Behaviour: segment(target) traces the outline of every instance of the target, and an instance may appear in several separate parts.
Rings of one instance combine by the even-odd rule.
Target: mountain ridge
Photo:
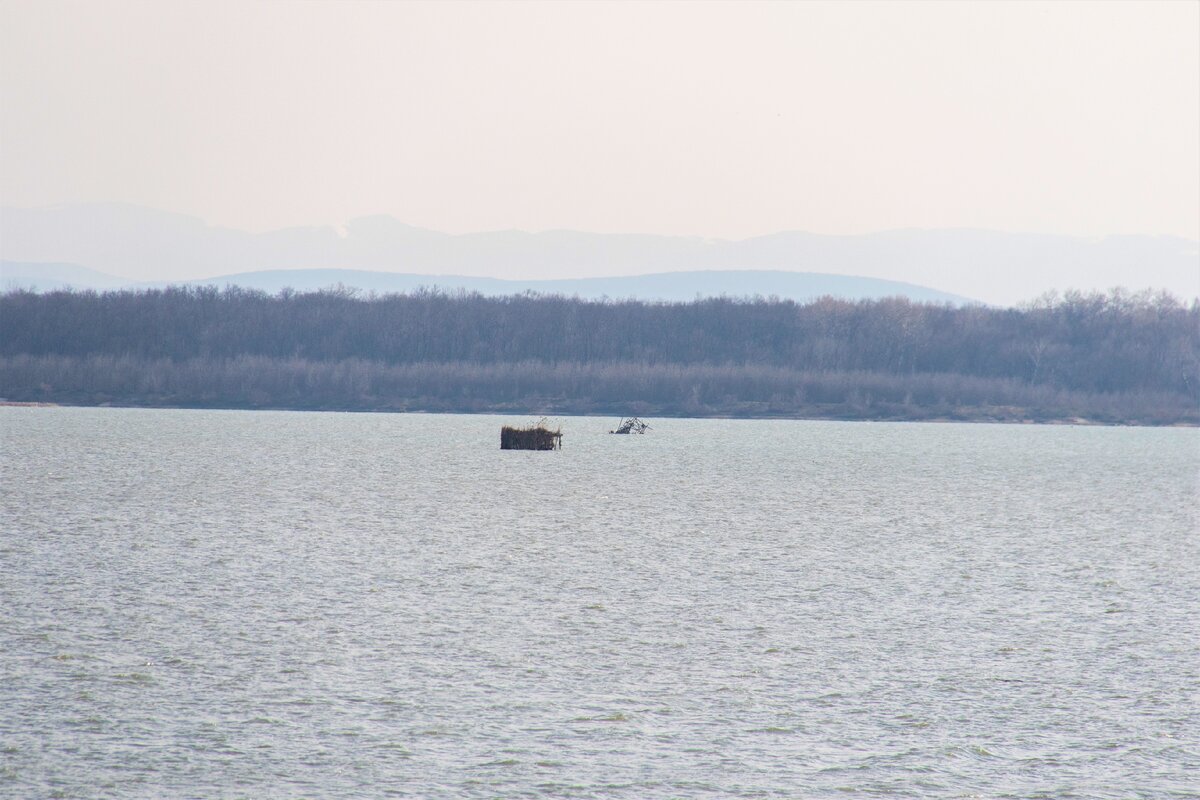
[[[209,225],[199,218],[124,204],[73,204],[34,209],[0,209],[0,255],[5,261],[68,263],[139,281],[179,282],[279,269],[346,269],[407,274],[519,280],[561,280],[563,276],[603,278],[688,271],[761,270],[871,278],[915,285],[995,304],[1016,304],[1055,289],[1106,290],[1113,287],[1165,289],[1186,299],[1200,296],[1200,243],[1174,236],[1117,235],[1095,238],[1046,234],[1008,233],[977,228],[892,230],[856,235],[825,235],[792,230],[737,240],[646,234],[602,234],[558,229],[531,233],[516,230],[453,234],[416,227],[386,215],[361,216],[341,226],[298,226],[256,233]]]
[[[455,275],[429,275],[359,270],[267,270],[232,274],[185,282],[132,282],[76,265],[0,262],[0,288],[24,288],[40,291],[59,289],[97,290],[162,288],[169,285],[201,286],[234,286],[274,293],[284,289],[314,291],[338,286],[367,292],[398,293],[427,289],[474,292],[494,296],[528,292],[591,299],[628,299],[675,302],[718,296],[737,297],[774,296],[803,302],[827,295],[847,299],[878,299],[899,295],[914,301],[962,305],[973,300],[909,283],[851,276],[759,270],[731,271],[688,271],[625,276],[525,281]]]

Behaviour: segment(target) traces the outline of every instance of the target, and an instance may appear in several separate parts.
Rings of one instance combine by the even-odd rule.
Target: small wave
[[[132,673],[119,673],[113,676],[116,680],[124,682],[142,685],[147,685],[155,682],[153,676],[143,673],[134,672]]]
[[[573,722],[619,722],[628,721],[629,717],[621,712],[614,712],[613,714],[589,717],[578,717],[571,720]]]
[[[387,750],[396,756],[405,757],[413,755],[410,750],[402,744],[393,742],[389,742],[378,745],[379,749]]]
[[[974,759],[997,758],[998,756],[981,745],[960,745],[947,748],[943,753],[952,758],[967,758]]]

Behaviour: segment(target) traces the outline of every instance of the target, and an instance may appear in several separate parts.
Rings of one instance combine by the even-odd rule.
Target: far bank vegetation
[[[0,396],[9,401],[162,406],[710,416],[761,416],[866,419],[980,419],[1165,424],[1200,422],[1200,305],[1161,295],[1067,293],[1015,309],[918,304],[901,299],[853,302],[825,298],[814,302],[716,299],[686,303],[598,302],[529,295],[500,298],[430,292],[368,298],[345,291],[268,294],[237,289],[173,288],[140,292],[10,292],[0,295]]]

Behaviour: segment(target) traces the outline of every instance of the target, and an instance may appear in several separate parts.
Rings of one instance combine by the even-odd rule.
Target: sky
[[[212,224],[256,232],[294,225],[340,224],[364,215],[387,214],[413,225],[454,233],[505,229],[649,233],[737,239],[788,230],[844,235],[902,228],[972,228],[1075,235],[1166,234],[1200,240],[1200,2],[735,3],[105,2],[0,0],[0,203],[18,208],[77,202],[120,202],[194,215]]]

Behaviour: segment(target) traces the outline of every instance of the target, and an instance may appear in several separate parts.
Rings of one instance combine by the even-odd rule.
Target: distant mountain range
[[[590,299],[610,298],[615,299],[636,298],[651,301],[687,301],[702,297],[773,296],[801,301],[827,296],[864,300],[902,295],[915,301],[962,304],[969,299],[912,284],[861,277],[775,271],[690,271],[619,277],[546,280],[510,280],[447,275],[425,275],[337,269],[315,269],[307,270],[271,270],[233,274],[183,283],[190,285],[237,286],[274,293],[285,288],[307,291],[339,286],[377,293],[410,292],[422,288],[452,291],[460,290],[494,296],[532,292]],[[0,289],[17,287],[43,291],[64,288],[82,289],[157,288],[168,284],[160,282],[132,282],[72,264],[0,262]]]
[[[538,233],[507,231],[454,235],[413,227],[386,216],[359,218],[342,227],[308,227],[253,233],[211,226],[193,217],[118,204],[82,204],[33,209],[0,209],[0,283],[68,285],[96,288],[190,282],[229,283],[268,290],[317,288],[338,283],[367,290],[398,291],[431,285],[489,293],[530,290],[594,296],[690,299],[699,294],[771,295],[801,299],[823,294],[862,298],[901,294],[917,299],[959,301],[967,297],[994,304],[1010,304],[1033,298],[1049,289],[1106,289],[1115,286],[1166,289],[1187,299],[1200,295],[1200,244],[1171,236],[1112,236],[1099,239],[977,230],[902,230],[850,236],[787,232],[737,241],[682,237],[549,231]]]

